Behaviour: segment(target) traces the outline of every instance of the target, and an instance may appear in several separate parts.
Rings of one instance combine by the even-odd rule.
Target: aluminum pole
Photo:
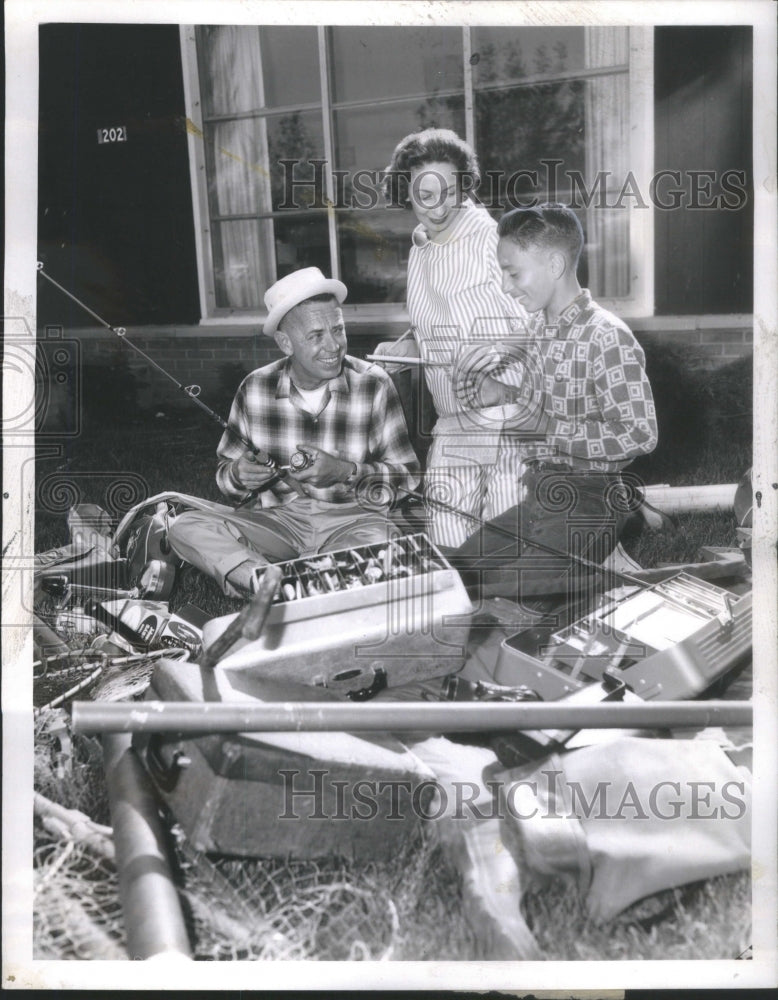
[[[730,484],[704,485],[673,487],[661,485],[643,487],[644,498],[660,511],[669,514],[718,510],[732,510],[738,483]]]
[[[113,836],[127,943],[128,957],[132,960],[166,956],[191,958],[191,950],[178,895],[167,856],[165,834],[158,812],[157,803],[144,770],[131,747],[129,735],[105,735],[103,739],[104,766],[113,828]]]
[[[752,718],[751,702],[717,701],[621,703],[574,705],[561,702],[541,703],[473,702],[469,703],[377,702],[359,704],[334,702],[285,702],[248,705],[244,703],[143,701],[130,703],[74,702],[72,708],[72,729],[80,733],[138,732],[177,733],[335,731],[389,731],[468,732],[564,728],[581,729],[694,727],[751,725]]]

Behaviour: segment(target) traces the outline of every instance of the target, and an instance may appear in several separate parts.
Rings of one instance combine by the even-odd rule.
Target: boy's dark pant
[[[522,598],[559,594],[576,594],[584,589],[595,588],[601,592],[613,585],[606,572],[600,573],[577,562],[575,556],[600,565],[616,546],[628,512],[619,474],[579,471],[558,463],[545,462],[532,465],[524,478],[525,496],[520,505],[509,509],[483,526],[458,548],[442,550],[453,566],[457,568],[470,592],[485,597],[501,597],[520,602]]]

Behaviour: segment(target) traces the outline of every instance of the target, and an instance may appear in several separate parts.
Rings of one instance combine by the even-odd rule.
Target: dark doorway
[[[665,193],[661,198],[669,207],[655,211],[656,314],[751,313],[753,306],[752,59],[752,27],[742,26],[673,27],[655,29],[655,171],[674,171],[681,179],[684,205],[672,208],[673,198]],[[696,199],[691,194],[692,178],[699,185]]]
[[[160,324],[197,322],[199,311],[179,32],[176,25],[51,24],[40,27],[39,254],[49,273],[113,325]],[[39,325],[80,326],[92,324],[88,316],[43,281],[39,284],[38,311]]]

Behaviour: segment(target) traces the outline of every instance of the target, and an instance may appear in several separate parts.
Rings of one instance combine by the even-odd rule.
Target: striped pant
[[[425,496],[429,534],[435,544],[456,548],[481,527],[480,521],[492,519],[519,503],[524,468],[520,446],[511,443],[500,444],[495,461],[485,464],[479,460],[477,452],[469,447],[463,455],[450,436],[434,438],[427,459],[425,482]]]

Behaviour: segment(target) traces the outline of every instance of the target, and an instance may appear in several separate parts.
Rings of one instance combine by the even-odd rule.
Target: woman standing
[[[471,194],[481,180],[475,152],[451,130],[430,129],[406,136],[395,149],[387,171],[387,191],[392,203],[411,208],[419,223],[413,232],[408,267],[407,306],[416,344],[391,342],[379,346],[378,353],[420,356],[437,416],[427,463],[425,494],[428,504],[429,534],[437,545],[458,546],[479,527],[479,519],[490,519],[518,503],[522,468],[519,439],[502,428],[513,407],[501,405],[502,396],[462,392],[452,376],[456,365],[461,369],[462,353],[481,343],[523,337],[526,316],[520,305],[501,290],[501,277],[496,258],[497,224]],[[463,513],[455,513],[434,504],[437,499]]]

